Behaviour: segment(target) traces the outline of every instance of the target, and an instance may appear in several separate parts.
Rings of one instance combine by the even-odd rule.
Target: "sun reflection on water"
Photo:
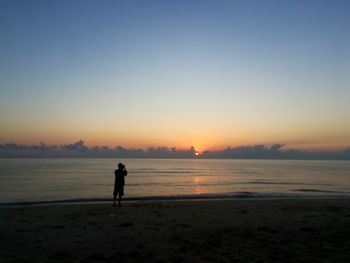
[[[201,184],[201,180],[200,177],[194,177],[193,180],[195,185],[194,188],[194,194],[201,194],[203,193]]]

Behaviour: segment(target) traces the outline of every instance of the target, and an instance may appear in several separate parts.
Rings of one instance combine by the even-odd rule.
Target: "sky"
[[[350,1],[297,0],[291,1],[203,1],[133,1],[76,1],[0,0],[0,143],[35,144],[41,142],[58,145],[83,139],[88,146],[98,145],[134,147],[143,149],[153,146],[162,146],[182,148],[193,146],[198,151],[262,144],[284,144],[286,149],[321,151],[342,150],[350,147]]]

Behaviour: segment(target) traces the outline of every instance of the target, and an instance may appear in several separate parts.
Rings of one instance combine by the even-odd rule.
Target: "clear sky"
[[[222,147],[261,144],[284,143],[288,148],[322,150],[336,150],[350,147],[350,1],[295,0],[291,1],[213,1],[151,1],[74,1],[0,0],[0,142],[61,144],[83,139],[89,145],[125,146],[130,147],[167,146],[186,147],[193,145],[197,150],[217,149]]]

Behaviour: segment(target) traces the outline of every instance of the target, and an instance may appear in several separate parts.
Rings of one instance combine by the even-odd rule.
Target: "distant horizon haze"
[[[127,148],[134,149],[140,149],[145,150],[149,148],[156,148],[160,147],[175,148],[179,150],[187,150],[193,147],[197,152],[201,153],[207,151],[217,151],[222,150],[226,148],[234,148],[247,147],[257,145],[271,146],[277,144],[283,145],[282,151],[293,150],[304,151],[323,152],[327,151],[331,152],[335,152],[350,149],[350,143],[337,146],[332,145],[332,147],[325,147],[324,145],[330,146],[327,144],[306,144],[310,146],[305,148],[305,144],[299,144],[290,145],[282,143],[277,142],[269,143],[257,143],[225,144],[213,144],[214,146],[209,147],[202,143],[197,143],[181,144],[177,145],[173,143],[163,144],[160,143],[156,144],[126,144],[121,140],[117,140],[111,143],[92,143],[87,140],[81,140],[73,139],[73,140],[56,143],[55,142],[49,143],[44,140],[41,140],[27,143],[26,141],[22,142],[8,141],[0,141],[0,145],[10,144],[14,144],[30,146],[34,146],[42,144],[49,146],[56,146],[65,145],[79,141],[83,141],[85,146],[89,148],[98,147],[107,147],[111,149],[122,146]]]
[[[266,145],[262,144],[233,147],[230,146],[215,150],[205,150],[201,151],[193,146],[186,148],[182,148],[163,146],[153,146],[146,148],[130,148],[120,145],[113,147],[95,145],[90,147],[82,140],[72,143],[57,145],[48,145],[42,142],[39,144],[30,145],[10,143],[0,144],[0,158],[64,158],[69,157],[112,158],[156,158],[179,159],[248,159],[289,159],[312,160],[350,160],[350,147],[335,151],[309,151],[285,148],[285,144],[278,144]]]

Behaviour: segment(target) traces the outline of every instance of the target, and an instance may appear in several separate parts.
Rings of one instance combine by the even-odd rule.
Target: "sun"
[[[199,152],[197,150],[195,153],[195,156],[199,156]]]

